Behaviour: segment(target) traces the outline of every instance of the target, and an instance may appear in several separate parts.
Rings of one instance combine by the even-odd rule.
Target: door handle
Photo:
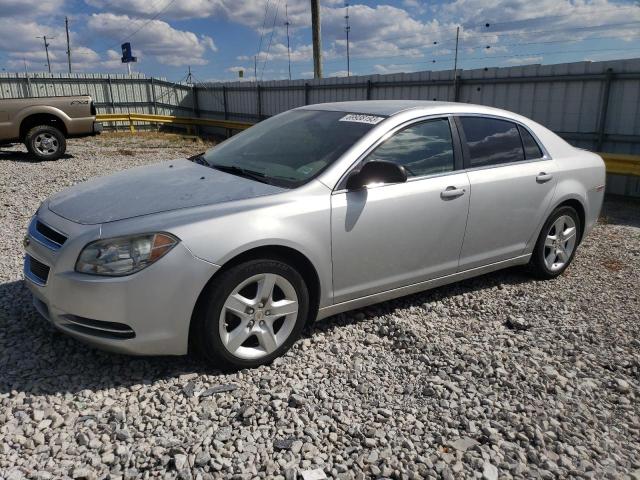
[[[550,174],[548,174],[544,172],[541,172],[537,175],[536,179],[537,183],[545,183],[551,180],[554,177]]]
[[[453,186],[449,186],[443,191],[442,191],[440,195],[442,199],[446,199],[455,198],[464,195],[465,191],[467,190],[461,188],[457,188]]]

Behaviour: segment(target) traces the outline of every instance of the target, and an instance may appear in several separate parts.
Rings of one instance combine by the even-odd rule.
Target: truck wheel
[[[25,144],[29,152],[39,160],[55,160],[61,157],[66,152],[66,141],[64,136],[61,131],[54,127],[46,125],[41,125],[33,127],[29,130],[25,137]]]

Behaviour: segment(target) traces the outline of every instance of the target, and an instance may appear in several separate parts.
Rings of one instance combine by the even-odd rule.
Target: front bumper
[[[84,342],[109,351],[137,355],[181,355],[187,353],[190,320],[197,298],[208,281],[219,267],[196,258],[181,242],[156,263],[137,273],[123,277],[103,277],[77,273],[73,270],[80,250],[90,241],[98,238],[99,226],[74,224],[56,215],[43,207],[37,218],[47,225],[70,237],[57,250],[32,234],[32,228],[26,238],[25,281],[32,292],[36,309],[58,329]],[[39,266],[45,265],[50,268],[44,280],[32,274],[31,259],[35,259]]]

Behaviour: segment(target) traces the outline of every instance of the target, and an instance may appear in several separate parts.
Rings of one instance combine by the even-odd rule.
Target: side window
[[[508,121],[482,117],[460,117],[470,156],[470,167],[488,166],[520,161],[524,161],[524,152],[517,125]]]
[[[383,160],[393,162],[404,167],[407,171],[408,176],[422,176],[451,171],[454,169],[454,155],[451,131],[448,119],[444,118],[422,122],[406,128],[398,132],[379,146],[368,156],[367,161],[376,160]]]
[[[543,154],[538,144],[531,134],[525,127],[519,126],[521,136],[525,154],[525,158],[528,160],[538,159],[543,157]]]

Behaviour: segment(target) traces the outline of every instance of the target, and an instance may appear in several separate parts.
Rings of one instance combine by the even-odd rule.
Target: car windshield
[[[292,110],[265,120],[234,136],[206,152],[196,160],[229,173],[240,175],[287,188],[294,188],[309,181],[338,159],[342,154],[383,118],[369,115],[350,114],[345,112],[306,110]]]

